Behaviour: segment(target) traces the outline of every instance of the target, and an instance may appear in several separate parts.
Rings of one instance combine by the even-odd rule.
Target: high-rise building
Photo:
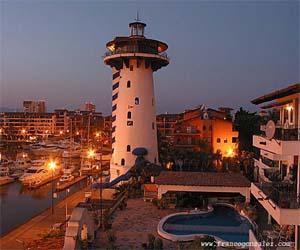
[[[23,108],[24,112],[33,113],[42,113],[46,112],[46,108],[45,101],[43,100],[36,101],[32,100],[27,100],[23,101]]]
[[[142,154],[147,161],[158,164],[157,134],[156,129],[156,114],[154,90],[153,77],[153,72],[169,64],[169,60],[165,53],[168,47],[164,42],[145,38],[144,33],[145,23],[138,21],[129,24],[130,32],[130,36],[117,37],[106,44],[108,51],[104,58],[104,63],[112,68],[113,77],[112,84],[112,152],[111,167],[110,171],[112,179],[126,173],[134,164],[138,154]]]
[[[96,112],[96,105],[90,102],[86,102],[85,105],[84,111],[95,112]]]

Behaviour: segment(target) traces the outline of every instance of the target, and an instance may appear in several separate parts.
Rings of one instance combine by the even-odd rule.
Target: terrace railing
[[[256,183],[256,187],[257,186],[267,195],[268,199],[270,199],[277,205],[281,208],[286,208],[295,209],[300,208],[300,198],[297,194],[295,187],[295,185],[287,184],[280,182],[276,183]]]

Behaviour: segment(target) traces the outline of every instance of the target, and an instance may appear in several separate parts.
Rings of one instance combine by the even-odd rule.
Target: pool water
[[[167,219],[163,226],[164,231],[171,234],[180,235],[205,234],[215,236],[223,240],[231,242],[248,242],[249,238],[249,230],[251,226],[250,222],[245,218],[241,216],[232,208],[228,206],[222,205],[215,206],[213,211],[206,214],[188,214],[176,215],[171,217]]]

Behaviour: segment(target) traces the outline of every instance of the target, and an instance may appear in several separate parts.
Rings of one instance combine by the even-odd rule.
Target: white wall
[[[158,162],[157,136],[156,131],[156,113],[154,92],[153,79],[153,72],[151,67],[146,68],[144,59],[140,61],[139,67],[137,67],[137,59],[130,59],[130,63],[133,67],[133,71],[132,71],[124,65],[120,72],[120,78],[113,80],[113,84],[119,80],[119,88],[113,91],[113,94],[118,93],[118,98],[111,105],[117,104],[117,109],[113,112],[113,116],[116,115],[116,121],[111,124],[117,127],[112,137],[115,137],[115,142],[112,146],[114,150],[111,161],[111,179],[115,178],[119,175],[126,173],[130,167],[134,165],[136,157],[131,153],[135,148],[142,147],[147,149],[148,154],[145,158],[151,162]],[[130,110],[132,119],[127,119],[127,114]],[[127,121],[133,121],[133,126],[127,126]],[[131,81],[131,87],[127,89],[127,81]],[[135,104],[135,98],[139,97],[139,105]],[[131,152],[127,152],[127,145],[131,146]],[[121,166],[122,159],[125,159],[125,166]],[[154,123],[154,128],[152,127],[152,123]],[[113,73],[117,71],[114,69]]]

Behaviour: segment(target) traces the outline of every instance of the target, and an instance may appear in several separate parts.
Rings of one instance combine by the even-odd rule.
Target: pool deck
[[[142,249],[142,244],[148,242],[148,234],[152,234],[158,238],[157,230],[157,226],[160,220],[167,215],[177,211],[174,209],[159,209],[150,202],[146,202],[142,199],[129,199],[127,202],[127,208],[121,211],[116,211],[115,217],[113,221],[112,229],[115,234],[117,239],[115,244],[121,249]],[[108,245],[106,233],[98,232],[99,238],[96,239],[95,246],[96,249],[106,249],[107,244]],[[176,249],[176,243],[169,241],[163,239],[164,248],[169,250]]]
[[[3,236],[0,240],[0,249],[7,250],[13,249],[14,250],[24,249],[23,245],[31,244],[30,243],[41,239],[41,234],[49,230],[53,224],[57,223],[61,223],[65,221],[65,206],[67,202],[68,214],[70,214],[77,203],[84,200],[84,194],[87,189],[83,189],[69,196],[64,200],[58,203],[55,207],[54,211],[54,215],[51,214],[51,210],[49,208],[40,214],[26,222],[10,232]],[[48,243],[52,243],[54,245],[48,245],[47,248],[43,248],[46,250],[50,249],[57,250],[61,249],[61,243],[59,239],[58,239]],[[36,249],[35,247],[30,249]],[[42,247],[37,249],[43,249]]]

